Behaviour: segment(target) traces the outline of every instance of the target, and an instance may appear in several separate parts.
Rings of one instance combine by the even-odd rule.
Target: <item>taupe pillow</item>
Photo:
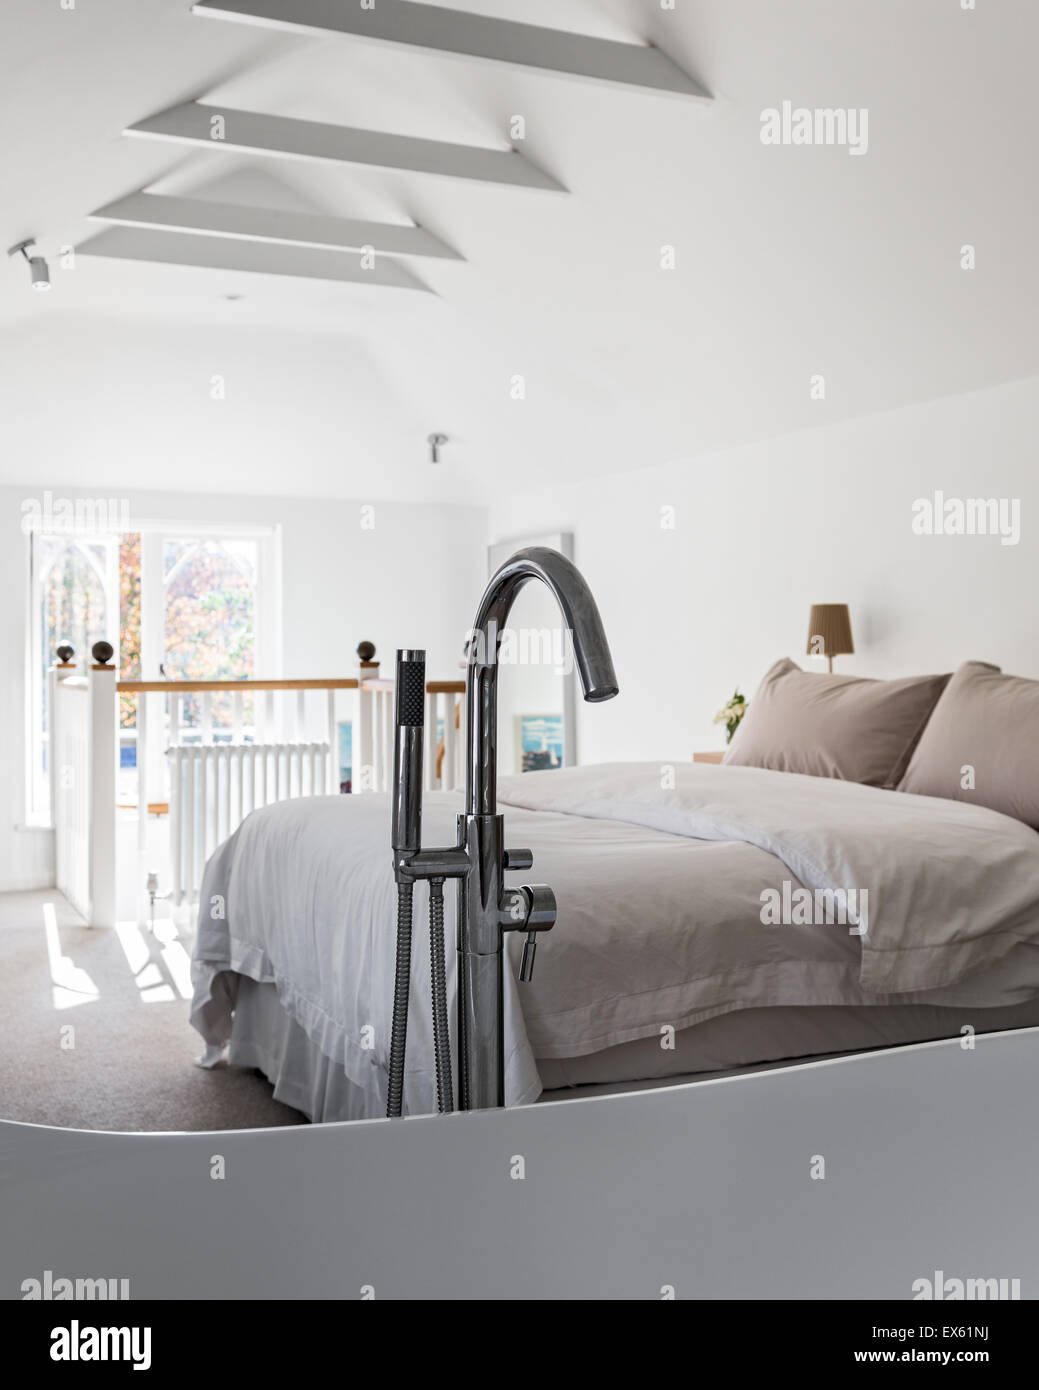
[[[894,787],[904,773],[921,734],[950,678],[948,674],[889,680],[868,679],[846,675],[805,672],[789,659],[782,659],[767,672],[723,759],[726,764],[752,766],[858,782],[881,787]]]
[[[954,674],[937,705],[899,787],[902,791],[969,802],[1003,812],[1039,830],[1039,681],[1004,675],[997,666],[974,661],[963,664]]]

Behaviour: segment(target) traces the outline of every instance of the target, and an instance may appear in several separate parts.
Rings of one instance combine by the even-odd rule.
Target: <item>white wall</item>
[[[397,646],[425,646],[429,678],[452,678],[485,580],[486,512],[476,508],[287,498],[227,497],[139,492],[129,497],[132,517],[181,522],[280,524],[282,528],[282,671],[285,676],[321,677],[354,675],[358,640],[371,639],[389,670]],[[23,501],[43,495],[34,487],[0,487],[0,634],[7,657],[5,674],[0,677],[0,856],[0,891],[47,886],[53,881],[52,834],[25,828],[25,660],[28,608],[28,543],[20,528]],[[361,505],[374,507],[374,529],[361,529]],[[75,489],[56,489],[56,496],[77,497]]]
[[[450,467],[430,467],[426,439],[432,429],[454,429],[448,410],[423,398],[424,384],[406,371],[390,369],[370,352],[360,314],[312,333],[274,331],[269,321],[272,311],[262,295],[247,294],[240,303],[228,303],[219,291],[232,286],[203,278],[205,292],[191,280],[163,322],[117,320],[68,313],[57,293],[32,297],[33,320],[12,331],[0,327],[0,418],[3,422],[3,481],[66,490],[78,486],[103,493],[170,484],[188,493],[294,497],[387,498],[410,502],[471,501],[453,454]],[[136,309],[133,290],[122,287],[119,304],[126,312]],[[318,295],[323,287],[315,281],[308,293]],[[194,311],[196,322],[176,321]]]
[[[988,659],[1015,673],[1039,678],[1039,467],[1039,379],[1033,379],[673,464],[508,499],[492,510],[492,537],[551,527],[575,532],[575,558],[598,599],[618,671],[621,696],[604,706],[579,706],[581,761],[593,762],[619,758],[687,759],[695,748],[724,747],[724,734],[711,720],[737,684],[750,696],[768,665],[787,654],[814,670],[822,668],[804,655],[811,602],[848,602],[857,652],[838,661],[837,670],[880,677],[949,670],[968,658]],[[949,497],[1007,497],[1021,500],[1021,540],[1004,547],[996,537],[917,536],[912,531],[912,503],[939,490]],[[660,527],[663,507],[675,508],[675,530]]]
[[[130,498],[134,513],[156,519],[281,523],[283,530],[283,668],[286,675],[351,674],[357,640],[370,637],[388,662],[398,644],[426,646],[431,676],[451,677],[486,576],[486,542],[551,529],[575,533],[575,556],[599,601],[617,664],[622,694],[606,706],[579,706],[581,760],[688,757],[694,748],[723,746],[723,735],[711,719],[737,683],[750,695],[764,670],[782,654],[802,660],[811,602],[849,602],[858,651],[838,662],[838,669],[879,677],[948,669],[971,657],[992,660],[1017,673],[1039,677],[1039,635],[1035,615],[1039,562],[1034,525],[1039,503],[1034,441],[1039,437],[1039,378],[705,457],[503,499],[490,514],[475,508],[375,503],[375,529],[361,530],[359,501],[140,493]],[[0,890],[43,886],[51,881],[50,835],[24,829],[24,664],[28,577],[26,543],[19,526],[22,501],[41,492],[36,486],[0,488],[0,623],[9,674],[0,678],[0,815]],[[939,489],[948,496],[1003,496],[1021,499],[1021,539],[1017,546],[1002,546],[996,537],[920,537],[911,531],[912,502]],[[675,508],[675,530],[660,527],[663,507]]]

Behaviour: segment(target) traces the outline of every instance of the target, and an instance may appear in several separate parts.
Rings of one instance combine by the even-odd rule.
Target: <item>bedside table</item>
[[[702,763],[720,765],[724,757],[724,750],[717,751],[693,752],[692,759],[694,763]]]

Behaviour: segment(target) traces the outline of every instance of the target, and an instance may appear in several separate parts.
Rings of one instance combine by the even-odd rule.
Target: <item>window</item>
[[[99,640],[113,640],[109,635],[108,614],[113,611],[118,561],[114,536],[74,537],[34,532],[31,537],[31,595],[32,611],[29,688],[32,729],[28,783],[29,819],[43,822],[49,817],[50,801],[48,748],[50,721],[47,674],[59,645],[66,642],[74,648],[81,675],[91,646]]]
[[[100,639],[112,642],[121,679],[239,679],[278,674],[276,595],[271,579],[276,567],[277,529],[236,531],[141,524],[115,534],[65,536],[35,530],[30,536],[31,596],[28,805],[30,821],[46,824],[50,816],[48,675],[58,645],[67,641],[75,650],[76,675],[86,675],[92,645]],[[120,698],[121,761],[129,776],[136,765],[136,701],[126,693]],[[233,713],[231,697],[214,698],[211,713],[214,736],[231,732]],[[183,721],[201,729],[201,702],[184,700]],[[242,712],[245,725],[254,723],[253,698],[246,696]]]
[[[163,539],[164,612],[164,666],[167,677],[179,680],[241,680],[255,677],[257,542],[251,539]],[[229,694],[213,697],[211,714],[214,733],[232,728],[232,699]],[[182,724],[189,728],[201,725],[201,701],[189,696],[182,704]],[[253,724],[252,696],[243,700],[243,720],[248,726]]]

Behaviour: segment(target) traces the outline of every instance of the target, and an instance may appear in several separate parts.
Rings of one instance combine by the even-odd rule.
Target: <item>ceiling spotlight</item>
[[[32,289],[39,291],[48,291],[51,287],[49,270],[46,260],[40,255],[33,256],[29,255],[29,248],[35,246],[35,239],[29,238],[11,247],[7,253],[9,257],[21,254],[30,268]]]
[[[430,447],[430,462],[433,464],[439,464],[440,460],[440,449],[449,442],[449,438],[445,434],[439,433],[433,433],[428,436],[427,441]]]

